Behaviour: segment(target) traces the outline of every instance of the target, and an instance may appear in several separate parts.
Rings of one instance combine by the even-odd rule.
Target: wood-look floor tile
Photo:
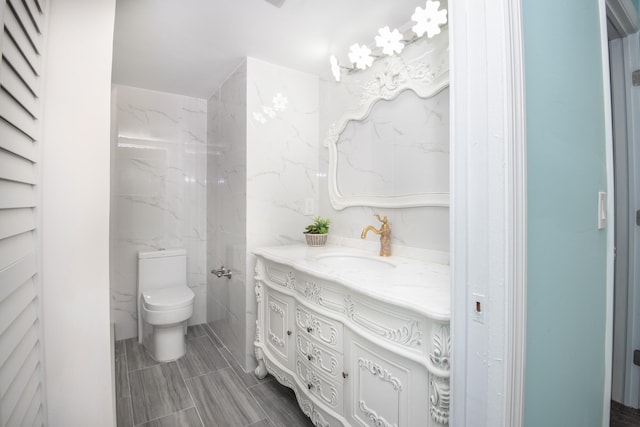
[[[133,427],[133,420],[131,404],[131,397],[117,397],[116,400],[116,417],[117,427]]]
[[[225,368],[209,374],[185,380],[188,386],[204,425],[210,427],[246,426],[266,418],[265,414],[254,399],[235,374],[231,368]]]
[[[273,427],[273,425],[274,424],[270,423],[268,419],[264,419],[264,420],[259,421],[248,426],[246,427]],[[291,427],[293,426],[289,426],[287,427]]]
[[[174,412],[194,406],[193,402],[186,387],[185,381],[181,376],[176,362],[171,362],[135,371],[129,373],[132,400],[134,424],[139,424],[165,416]]]
[[[161,418],[142,424],[141,427],[203,427],[202,423],[195,407],[180,411]]]
[[[185,379],[209,373],[229,366],[227,362],[213,343],[208,336],[205,335],[200,337],[191,339],[186,341],[186,354],[177,361]]]
[[[156,365],[160,363],[156,361],[148,354],[143,345],[139,343],[136,337],[125,340],[126,353],[129,372]]]
[[[611,402],[610,421],[610,427],[634,427],[640,426],[640,410],[627,407],[617,402],[613,401]]]
[[[298,404],[293,391],[277,382],[278,381],[270,381],[249,387],[249,391],[253,395],[275,426],[279,427],[298,426],[313,426],[311,420],[303,413]]]
[[[233,356],[228,350],[227,348],[221,348],[220,350],[222,354],[225,358],[231,367],[238,376],[245,386],[245,387],[249,387],[260,383],[272,380],[274,378],[270,375],[268,375],[262,379],[258,379],[253,372],[246,372],[242,369],[237,361]]]
[[[207,335],[206,329],[204,325],[207,325],[205,324],[199,324],[197,325],[192,325],[187,327],[187,331],[186,338],[187,340]]]
[[[115,378],[116,398],[126,397],[130,397],[128,377],[128,370],[127,366],[125,340],[115,341]]]

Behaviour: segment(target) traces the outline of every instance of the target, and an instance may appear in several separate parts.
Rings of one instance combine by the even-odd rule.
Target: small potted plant
[[[330,219],[318,217],[315,218],[313,223],[307,226],[304,232],[306,240],[308,246],[322,246],[326,244],[330,222]]]

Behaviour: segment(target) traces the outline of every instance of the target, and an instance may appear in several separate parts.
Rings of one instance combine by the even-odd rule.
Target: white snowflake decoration
[[[440,2],[436,1],[427,0],[426,5],[424,9],[417,7],[411,18],[417,24],[412,27],[412,29],[418,37],[422,37],[426,31],[428,37],[431,38],[441,32],[440,25],[446,24],[447,20],[447,9],[439,10]]]
[[[254,112],[253,115],[254,119],[258,122],[262,124],[266,123],[267,120],[262,113],[258,112]]]
[[[274,118],[276,115],[276,113],[273,108],[265,106],[263,106],[263,110],[264,114],[270,118]]]
[[[350,61],[354,64],[356,68],[364,70],[369,67],[373,64],[374,59],[371,55],[371,50],[367,46],[363,45],[358,45],[357,43],[350,46],[350,51],[348,55]]]
[[[273,98],[273,104],[275,111],[282,112],[286,110],[288,102],[288,99],[280,93],[277,93]]]
[[[395,28],[392,33],[388,26],[379,29],[379,35],[375,37],[376,46],[382,48],[382,52],[387,55],[391,56],[395,53],[400,54],[404,47],[404,45],[401,41],[403,37],[401,33]]]

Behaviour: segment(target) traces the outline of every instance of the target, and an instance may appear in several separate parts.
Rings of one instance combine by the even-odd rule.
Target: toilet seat
[[[144,309],[155,311],[166,311],[179,309],[192,305],[194,300],[195,296],[192,290],[185,286],[179,286],[167,288],[149,290],[142,292]]]

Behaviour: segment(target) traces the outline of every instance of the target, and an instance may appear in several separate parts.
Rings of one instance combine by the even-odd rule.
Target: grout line
[[[189,409],[193,408],[197,409],[195,405],[190,407],[181,409],[155,418],[153,419],[148,420],[138,424],[135,424],[134,427],[138,426],[155,421],[159,420],[163,418],[183,412]]]
[[[216,348],[224,348],[228,350],[228,349],[224,343],[220,338],[210,326],[208,323],[203,323],[204,327],[206,327],[221,345],[221,347],[217,347],[219,346],[213,340],[209,334],[206,334],[207,336],[212,342]]]
[[[209,334],[206,334],[207,337],[216,349],[227,363],[229,367],[233,369],[232,363],[236,360],[231,361],[226,357],[223,350],[225,350],[233,357],[232,353],[231,353],[223,342],[219,337],[213,330],[208,323],[204,323],[202,327],[206,327],[221,345],[220,348],[214,341]]]
[[[223,370],[230,369],[233,371],[233,369],[229,366],[227,366],[214,371],[212,371],[198,375],[192,377],[187,379],[187,380],[191,380],[196,378],[200,378],[206,376],[219,373]]]
[[[183,373],[179,363],[176,362],[176,365],[179,372],[180,376],[184,383],[186,388],[188,389],[186,382],[187,379],[185,377],[184,373]],[[195,402],[193,399],[191,395],[190,396],[195,406]]]
[[[238,373],[234,370],[229,361],[226,362],[228,362],[230,366],[229,367],[233,373],[238,379],[240,381],[244,388],[248,390],[248,386],[246,386],[242,380],[242,379]],[[226,359],[224,355],[222,357]]]
[[[187,390],[193,403],[197,413],[199,419],[203,427],[205,426],[204,422],[199,412],[197,405],[189,387],[187,383],[187,379],[185,379],[183,375],[181,369],[180,372],[181,376],[185,382]],[[189,380],[191,380],[212,374],[218,373],[219,372],[223,369],[227,369],[228,368],[223,368],[216,371],[214,371],[195,376],[188,379]]]
[[[160,362],[154,359],[147,351],[143,344],[139,343],[137,343],[137,338],[134,342],[133,346],[140,346],[144,355],[145,355],[149,358],[155,363],[147,366],[143,366],[133,370],[129,371],[129,367],[127,367],[127,371],[130,372],[134,372],[143,369],[148,368],[153,366],[157,366],[168,362]],[[131,356],[135,359],[133,355]]]
[[[185,335],[185,340],[191,340],[200,338],[207,335],[205,330],[204,334],[197,336],[190,337],[190,338]],[[204,325],[207,323],[202,323],[204,324],[190,325],[187,328],[187,330],[192,327],[192,330],[196,328],[195,327]]]
[[[246,390],[249,394],[254,400],[258,406],[262,410],[270,424],[275,426],[276,425],[275,421],[272,420],[269,414],[260,403],[256,397],[254,395],[249,388],[250,387],[245,387]]]
[[[198,417],[198,418],[200,421],[202,426],[204,427],[204,422],[200,414],[199,415],[199,411],[196,405],[195,407],[196,413]]]
[[[248,387],[244,386],[244,384],[235,371],[232,370],[234,373],[238,378],[238,379],[245,389],[245,390],[248,394],[262,411],[265,416],[273,426],[275,424],[271,419],[268,412],[267,412],[254,395],[249,389]]]
[[[172,361],[163,362],[159,362],[153,365],[148,366],[139,368],[131,371],[130,370],[129,374],[152,368],[157,367],[168,364],[168,363],[175,362],[175,360],[170,360]]]

